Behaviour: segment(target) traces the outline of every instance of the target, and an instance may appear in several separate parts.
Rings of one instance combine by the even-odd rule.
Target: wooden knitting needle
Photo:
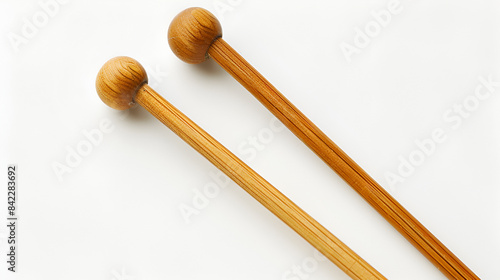
[[[169,26],[168,37],[169,44],[174,54],[187,63],[200,63],[211,57],[236,79],[249,91],[311,149],[320,157],[369,203],[439,269],[450,279],[480,279],[384,189],[288,100],[269,82],[228,44],[222,38],[222,29],[220,24],[213,14],[202,8],[189,8],[177,15]]]
[[[136,103],[142,106],[217,167],[269,210],[294,230],[346,273],[354,279],[387,279],[378,272],[325,228],[259,175],[192,121],[153,90],[147,83],[148,79],[145,70],[136,60],[126,57],[117,57],[110,60],[102,67],[97,76],[96,85],[97,92],[104,103],[113,108],[120,110],[128,109]]]

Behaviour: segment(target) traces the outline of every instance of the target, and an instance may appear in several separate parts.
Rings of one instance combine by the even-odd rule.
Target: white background
[[[127,114],[110,109],[96,95],[94,85],[98,69],[110,58],[123,54],[139,60],[149,72],[150,85],[305,210],[389,279],[446,279],[442,274],[359,196],[288,130],[268,134],[273,116],[212,60],[200,65],[184,64],[171,53],[167,41],[167,28],[174,15],[190,6],[201,6],[213,12],[222,23],[225,39],[386,189],[482,279],[500,279],[500,193],[500,87],[493,88],[493,94],[474,103],[474,93],[481,77],[500,82],[500,3],[494,0],[399,1],[400,13],[392,14],[391,19],[351,56],[346,56],[340,46],[348,44],[355,48],[356,28],[363,30],[380,10],[387,9],[388,1],[247,1],[243,0],[177,1],[70,1],[43,8],[48,1],[0,1],[1,43],[0,166],[4,173],[10,162],[18,165],[18,272],[15,279],[93,279],[97,280],[216,279],[349,279],[344,273],[329,261],[317,261],[312,247],[232,182],[204,202],[199,196],[213,180],[209,174],[218,170],[140,107]],[[430,138],[435,128],[442,128],[446,141],[437,144],[402,181],[390,185],[385,178],[389,172],[397,175],[402,159],[419,153],[415,142]],[[0,227],[0,280],[11,276],[4,261],[8,233],[3,221]],[[114,129],[103,133],[90,147],[85,132],[95,132],[103,121]],[[468,101],[467,118],[448,110]],[[260,151],[251,146],[249,136],[265,139]],[[5,217],[6,186],[0,192],[1,217]],[[198,207],[197,214],[184,217],[179,208]],[[79,147],[87,153],[78,161],[69,155]],[[53,167],[63,165],[72,172],[57,173]],[[193,205],[194,197],[207,205]]]

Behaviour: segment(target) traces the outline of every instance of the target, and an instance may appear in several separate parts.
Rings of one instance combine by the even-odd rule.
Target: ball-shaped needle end
[[[148,79],[146,72],[140,63],[133,59],[128,57],[115,57],[106,62],[99,71],[96,81],[96,89],[99,96],[103,102],[112,108],[120,110],[125,110],[135,105],[134,100],[136,94],[140,87],[145,83],[147,83]]]
[[[207,53],[212,43],[218,38],[222,36],[222,29],[220,24],[216,17],[208,11],[202,8],[194,7],[196,8],[189,8],[183,11],[176,16],[171,23],[168,32],[168,40],[170,47],[176,56],[185,62],[193,64],[201,63],[209,58]]]

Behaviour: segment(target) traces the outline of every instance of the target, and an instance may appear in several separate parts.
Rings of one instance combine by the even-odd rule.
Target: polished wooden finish
[[[284,195],[187,117],[153,90],[147,83],[147,77],[141,65],[136,61],[127,57],[117,57],[107,62],[99,72],[96,83],[97,92],[103,101],[110,106],[117,109],[123,109],[136,103],[142,106],[234,181],[248,193],[300,235],[346,273],[354,279],[387,279],[370,265]]]
[[[425,256],[450,279],[480,279],[465,265],[428,230],[358,165],[287,99],[268,81],[242,57],[222,39],[218,29],[217,36],[208,39],[205,37],[215,33],[215,30],[209,31],[211,26],[220,26],[216,18],[207,11],[201,8],[192,8],[182,12],[172,22],[169,29],[169,41],[171,46],[175,43],[176,55],[183,54],[179,57],[185,61],[189,60],[188,54],[178,50],[187,49],[193,49],[192,45],[199,41],[212,42],[209,46],[205,44],[197,50],[201,52],[196,56],[211,57],[246,88],[299,138],[337,173]],[[196,31],[195,25],[199,26],[199,32]],[[204,60],[196,60],[200,63]]]
[[[214,40],[222,36],[222,29],[220,24],[213,14],[204,9],[196,8],[188,8],[174,18],[173,22],[177,22],[184,27],[181,29],[175,27],[178,25],[171,25],[168,31],[169,37],[168,41],[171,49],[177,56],[185,62],[193,64],[200,63],[206,60],[208,57],[207,51]]]

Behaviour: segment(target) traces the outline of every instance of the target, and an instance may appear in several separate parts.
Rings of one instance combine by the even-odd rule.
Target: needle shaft
[[[208,50],[208,54],[250,92],[299,138],[355,190],[426,257],[450,279],[479,279],[472,271],[399,203],[355,162],[285,97],[268,81],[229,45],[221,37],[213,42]]]

